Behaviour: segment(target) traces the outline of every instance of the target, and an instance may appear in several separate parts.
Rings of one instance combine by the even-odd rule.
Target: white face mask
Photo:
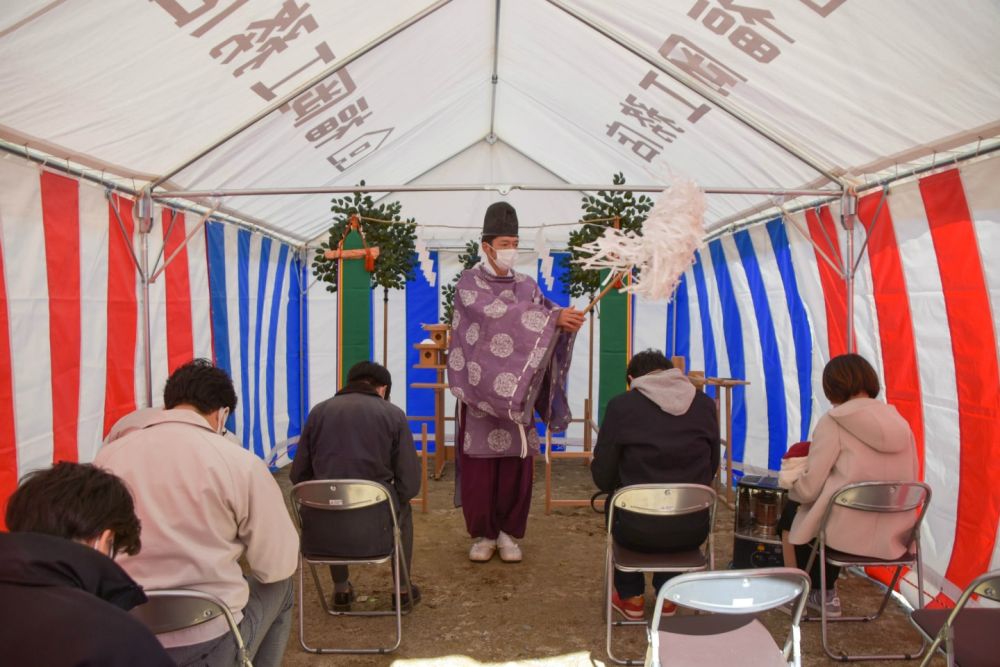
[[[498,249],[494,248],[495,257],[494,258],[494,262],[498,268],[504,271],[511,271],[515,266],[518,251],[516,248],[502,249]]]

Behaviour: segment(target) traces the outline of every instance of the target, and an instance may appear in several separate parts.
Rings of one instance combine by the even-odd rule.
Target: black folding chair
[[[910,620],[931,644],[920,667],[928,665],[938,649],[946,656],[948,667],[989,667],[997,665],[1000,660],[1000,607],[968,608],[967,604],[974,595],[1000,603],[1000,570],[994,570],[978,577],[965,589],[953,609],[917,609],[912,612]]]
[[[645,621],[613,619],[611,602],[614,569],[629,572],[688,572],[714,568],[714,542],[713,531],[715,514],[716,494],[714,490],[706,486],[694,484],[643,484],[624,487],[616,491],[608,503],[608,523],[605,577],[605,596],[606,648],[609,659],[619,664],[638,664],[639,660],[618,658],[612,651],[612,630],[613,626],[636,625],[645,625]],[[625,510],[649,516],[675,517],[709,510],[709,529],[706,549],[697,548],[685,551],[658,553],[647,553],[630,550],[619,544],[613,539],[612,530],[615,511]]]
[[[221,617],[225,619],[237,647],[237,656],[239,664],[243,667],[253,667],[248,652],[236,621],[228,607],[222,600],[211,594],[191,589],[160,589],[144,591],[149,601],[133,608],[130,613],[141,621],[155,634],[160,634],[189,628]]]
[[[409,601],[414,600],[405,561],[402,556],[401,535],[396,512],[388,489],[381,484],[366,480],[332,479],[302,482],[294,486],[290,492],[293,515],[301,530],[303,526],[303,510],[344,514],[377,507],[391,519],[392,535],[390,543],[373,555],[360,557],[342,555],[358,551],[343,541],[348,538],[344,533],[328,537],[327,541],[334,545],[330,553],[320,553],[300,548],[299,585],[299,640],[304,650],[314,653],[347,653],[382,654],[394,651],[401,644],[403,607],[402,596],[404,581]],[[304,565],[309,567],[324,610],[328,615],[379,616],[395,616],[396,635],[394,643],[389,646],[352,648],[330,647],[312,647],[306,643],[304,616]],[[316,569],[317,565],[344,565],[383,564],[388,562],[392,564],[394,610],[338,611],[331,609]]]

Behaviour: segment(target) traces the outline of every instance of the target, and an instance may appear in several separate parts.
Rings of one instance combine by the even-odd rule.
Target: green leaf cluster
[[[416,222],[413,218],[402,220],[401,215],[401,206],[399,202],[381,203],[377,207],[369,194],[357,192],[347,196],[332,199],[333,224],[329,229],[327,239],[317,248],[312,267],[314,275],[320,280],[327,283],[327,290],[336,293],[338,262],[324,257],[324,251],[338,247],[352,215],[386,221],[377,222],[361,219],[360,223],[367,245],[379,248],[379,255],[375,262],[374,271],[371,275],[373,289],[378,285],[385,290],[405,288],[405,282],[411,278],[417,262],[415,256]],[[364,186],[366,181],[361,181],[359,185]]]
[[[562,260],[568,271],[566,280],[569,293],[573,297],[588,296],[592,297],[601,289],[601,271],[584,269],[574,262],[589,255],[580,247],[603,236],[606,229],[615,225],[613,219],[616,215],[620,220],[621,229],[642,235],[642,223],[655,202],[646,195],[635,196],[632,192],[616,192],[598,191],[595,196],[584,195],[581,206],[584,212],[581,220],[585,222],[592,220],[601,221],[583,225],[569,234],[568,245],[569,255]],[[620,171],[613,176],[613,185],[624,185],[626,180]]]
[[[454,298],[457,283],[461,275],[461,271],[450,283],[442,288],[443,310],[442,322],[450,325],[454,310]],[[477,265],[480,261],[480,256],[479,251],[480,245],[478,241],[472,240],[467,243],[463,253],[459,254],[458,259],[461,265],[463,271],[471,268]]]

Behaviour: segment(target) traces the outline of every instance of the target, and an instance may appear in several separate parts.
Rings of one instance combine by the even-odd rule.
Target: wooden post
[[[388,369],[388,360],[387,356],[388,340],[388,290],[384,287],[383,292],[384,296],[383,303],[383,365]]]
[[[421,459],[421,480],[422,513],[428,513],[428,449],[428,441],[427,422],[421,424],[421,440],[422,444]]]
[[[437,368],[437,382],[439,387],[434,390],[435,394],[435,454],[434,458],[435,462],[434,476],[435,480],[440,479],[445,464],[447,460],[446,444],[445,423],[444,415],[445,405],[444,395],[445,389],[445,372],[444,368]]]
[[[551,437],[548,429],[546,429],[545,444],[546,449],[545,456],[545,514],[548,515],[551,513],[552,501],[552,487],[551,480],[552,476],[551,461]]]
[[[726,473],[725,478],[720,473],[720,480],[725,484],[726,502],[730,509],[734,508],[733,487],[732,489],[733,475],[732,446],[732,398],[733,388],[737,386],[745,386],[750,385],[749,381],[731,378],[706,378],[704,383],[721,388],[720,399],[724,397],[725,409],[725,437],[719,439],[726,444]],[[717,414],[720,409],[717,405]]]
[[[687,372],[686,371],[686,367],[685,358],[682,356],[673,356],[671,359],[673,366],[678,369],[683,373]]]

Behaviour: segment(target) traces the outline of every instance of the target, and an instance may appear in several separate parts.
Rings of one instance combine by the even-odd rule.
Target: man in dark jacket
[[[594,482],[602,491],[610,494],[624,486],[652,483],[690,483],[710,486],[719,466],[719,427],[714,402],[699,390],[659,351],[648,350],[634,355],[626,369],[631,390],[612,398],[608,404],[598,437],[591,469]],[[698,547],[707,538],[709,518],[708,512],[669,518],[670,527],[665,529],[664,518],[617,510],[612,532],[617,542],[630,549],[648,553],[686,550]],[[616,571],[614,577],[613,607],[629,620],[643,619],[645,582],[642,573]],[[656,572],[652,580],[656,591],[672,575]]]
[[[379,482],[391,491],[400,529],[406,571],[411,572],[413,541],[413,522],[410,500],[418,494],[421,482],[420,467],[408,421],[403,411],[389,402],[391,379],[389,371],[377,363],[365,361],[354,365],[348,372],[347,385],[333,397],[317,405],[311,410],[302,432],[290,474],[293,483],[319,479],[359,479]],[[385,552],[391,544],[391,525],[375,516],[365,517],[366,509],[353,511],[350,523],[344,524],[336,512],[313,511],[303,508],[302,544],[304,552],[349,557],[363,557]],[[353,595],[347,566],[330,566],[334,584],[334,609],[348,611]],[[413,604],[420,601],[420,590],[412,585]],[[412,603],[404,592],[403,601],[404,607]]]
[[[166,667],[174,664],[153,634],[126,611],[147,601],[143,591],[112,559],[120,550],[131,554],[139,552],[139,524],[129,492],[120,479],[91,465],[59,463],[52,468],[28,475],[10,499],[5,517],[11,533],[0,533],[0,663],[14,665],[131,667],[135,665]]]

